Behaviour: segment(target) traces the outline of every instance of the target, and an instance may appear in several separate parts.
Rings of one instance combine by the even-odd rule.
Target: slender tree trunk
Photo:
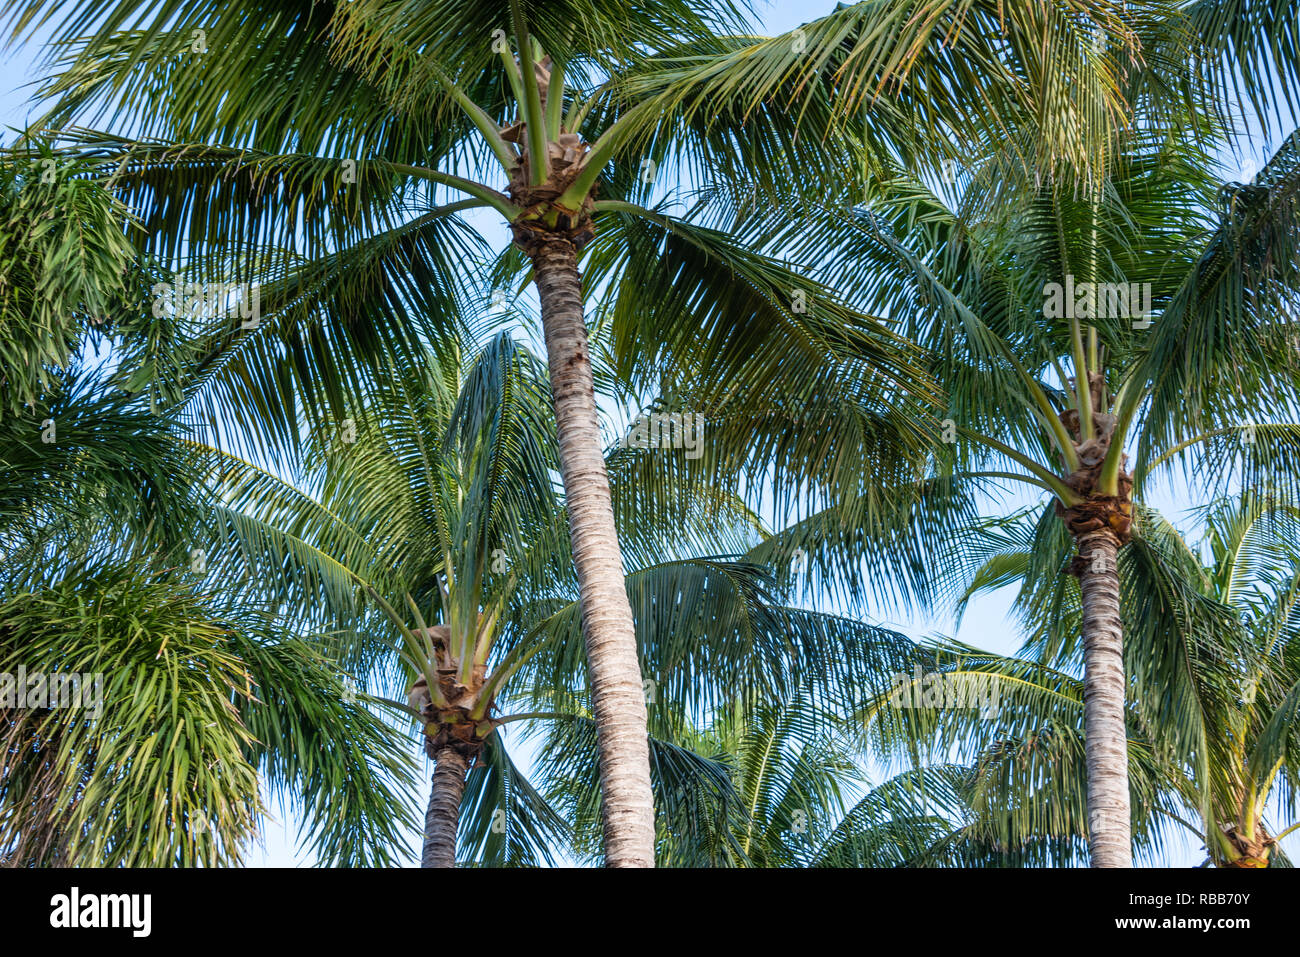
[[[626,590],[598,424],[587,332],[585,325],[575,247],[567,240],[554,236],[541,243],[533,258],[547,349],[573,555],[580,589],[582,626],[590,675],[599,755],[606,865],[612,867],[652,867],[654,863],[654,816],[649,765],[647,716],[632,616]]]
[[[1119,581],[1116,562],[1119,542],[1108,527],[1078,535],[1078,543],[1083,626],[1084,666],[1085,737],[1090,860],[1093,867],[1132,868],[1131,829],[1125,714],[1126,683],[1123,663]]]
[[[430,800],[426,814],[424,843],[421,864],[425,868],[455,868],[458,817],[468,770],[468,760],[454,748],[441,748],[436,755]]]

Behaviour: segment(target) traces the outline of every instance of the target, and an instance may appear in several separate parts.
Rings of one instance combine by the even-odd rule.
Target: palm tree
[[[870,790],[844,721],[833,714],[821,713],[806,700],[798,699],[778,705],[727,708],[703,730],[684,729],[683,745],[726,766],[734,788],[734,798],[725,805],[704,793],[702,803],[715,813],[683,815],[666,826],[659,852],[663,860],[678,866],[810,867],[878,867],[923,865],[928,851],[950,829],[900,778]],[[704,791],[687,777],[678,787]]]
[[[556,726],[555,735],[580,742],[547,747],[537,769],[544,786],[565,761],[582,761],[585,807],[599,819],[599,800],[589,787],[598,763],[581,657],[580,592],[572,576],[563,502],[551,476],[559,456],[544,367],[503,333],[477,353],[398,357],[357,399],[353,433],[310,446],[304,470],[294,483],[211,449],[213,476],[225,490],[209,565],[214,581],[242,580],[249,597],[334,638],[324,653],[387,685],[415,681],[411,706],[377,695],[366,698],[419,719],[435,769],[426,819],[424,865],[452,866],[456,860],[525,864],[548,858],[569,840],[563,818],[517,770],[505,749],[497,728],[516,721]],[[695,713],[742,690],[789,696],[800,686],[831,701],[869,683],[905,640],[880,629],[782,606],[769,574],[750,557],[762,540],[760,524],[734,493],[711,486],[683,466],[685,454],[621,441],[608,454],[614,514],[632,566],[623,584],[633,609],[651,724],[652,785],[666,814],[676,814],[675,788],[682,775],[701,776],[725,798],[725,774],[672,741],[674,732]]]
[[[416,339],[444,340],[454,332],[459,268],[472,246],[459,214],[489,208],[504,217],[538,287],[561,444],[560,464],[579,578],[601,748],[609,864],[650,865],[653,827],[641,684],[600,447],[578,261],[581,252],[613,273],[627,312],[637,279],[672,280],[673,296],[654,305],[640,331],[618,331],[625,369],[662,369],[667,361],[706,371],[718,395],[756,384],[788,399],[813,393],[829,360],[879,388],[907,382],[909,397],[893,407],[902,443],[916,446],[914,403],[929,400],[895,339],[874,322],[843,308],[831,293],[773,261],[750,255],[722,234],[629,202],[638,187],[628,167],[654,162],[651,142],[661,118],[657,102],[621,104],[599,80],[642,52],[735,21],[723,5],[716,16],[686,3],[628,12],[595,5],[448,7],[385,4],[274,2],[228,9],[214,22],[203,4],[168,10],[167,28],[123,29],[148,5],[122,2],[86,38],[49,91],[61,97],[50,121],[58,125],[107,103],[136,139],[81,135],[79,148],[109,161],[118,187],[143,207],[150,246],[171,263],[188,238],[192,269],[241,284],[261,279],[264,323],[217,339],[204,369],[206,398],[244,428],[245,443],[294,445],[299,402],[318,428],[340,417],[342,385],[373,360],[379,346],[408,349]],[[61,6],[62,36],[80,35],[91,7]],[[40,20],[40,3],[18,13],[20,29]],[[433,201],[442,188],[463,197],[444,204]],[[297,95],[307,89],[329,91],[321,100]],[[267,240],[291,254],[271,256]]]
[[[1126,705],[1130,744],[1156,760],[1157,785],[1168,797],[1161,814],[1202,840],[1210,862],[1219,867],[1264,867],[1280,853],[1276,842],[1297,825],[1270,831],[1263,821],[1270,804],[1294,820],[1294,717],[1297,700],[1294,645],[1297,560],[1297,509],[1287,497],[1250,490],[1198,510],[1205,546],[1197,551],[1159,514],[1143,509],[1132,549],[1120,554],[1119,572],[1125,601],[1125,633],[1140,636],[1141,647],[1159,654],[1161,684],[1148,680]],[[989,526],[972,546],[964,567],[972,572],[966,597],[1002,584],[1021,583],[1016,603],[1030,636],[1023,653],[1036,658],[1062,654],[1061,638],[1079,623],[1078,597],[1061,593],[1052,586],[1049,568],[1069,561],[1064,548],[1037,535],[1032,515],[1022,514]],[[1034,727],[1060,726],[1072,706],[1050,692],[1045,670],[1034,670],[1024,700]],[[1064,757],[1045,780],[1056,801],[1072,800],[1058,782],[1080,773],[1077,757]],[[998,667],[1030,674],[1024,663],[1005,658]],[[1018,804],[1002,794],[989,802]]]
[[[485,760],[514,781],[518,776],[494,736],[499,725],[536,715],[499,713],[512,678],[545,643],[548,614],[537,611],[562,590],[568,556],[562,539],[563,511],[552,477],[556,457],[545,377],[534,357],[502,334],[473,357],[426,355],[395,361],[362,392],[344,430],[309,443],[297,485],[214,448],[208,450],[213,478],[224,490],[211,567],[215,579],[242,579],[249,594],[327,636],[325,647],[360,678],[410,686],[410,696],[366,697],[419,722],[435,769],[425,823],[423,867],[454,867],[461,808],[470,769]],[[562,832],[554,812],[536,802],[510,813],[532,819],[507,858],[519,864],[545,855]]]
[[[1081,588],[1089,728],[1092,854],[1097,866],[1126,866],[1130,863],[1123,710],[1125,691],[1117,554],[1133,537],[1133,501],[1152,476],[1182,461],[1213,494],[1236,480],[1294,482],[1285,462],[1298,436],[1285,422],[1269,422],[1274,410],[1293,408],[1299,381],[1290,328],[1296,300],[1297,190],[1300,186],[1300,140],[1290,138],[1250,184],[1222,185],[1215,163],[1193,139],[1166,138],[1163,127],[1137,125],[1119,144],[1099,194],[1081,194],[1049,177],[1035,186],[1012,188],[1017,163],[998,143],[971,159],[959,198],[941,196],[901,169],[875,184],[872,204],[850,215],[828,209],[819,228],[780,229],[770,218],[752,228],[769,241],[840,250],[822,277],[845,289],[859,277],[870,308],[893,316],[912,339],[933,349],[931,370],[950,395],[934,476],[951,475],[959,490],[998,489],[1007,481],[1052,497],[1040,534],[1069,534],[1077,553],[1068,570]],[[932,523],[941,501],[922,488],[917,522]],[[826,522],[809,530],[841,543],[853,535]]]
[[[0,598],[0,669],[13,684],[3,691],[5,772],[0,779],[0,847],[9,866],[238,866],[269,811],[260,780],[298,796],[311,811],[318,859],[342,866],[392,865],[411,819],[400,808],[400,785],[412,779],[413,765],[393,757],[389,731],[375,716],[349,705],[336,668],[305,642],[286,638],[283,625],[267,615],[200,592],[171,568],[150,564],[148,555],[113,550],[103,529],[94,553],[58,563],[47,554],[42,569],[7,569]],[[58,700],[30,690],[35,679],[59,683]],[[69,544],[56,538],[46,543],[49,550]]]
[[[1234,674],[1225,675],[1217,696],[1205,690],[1205,740],[1214,744],[1212,759],[1221,772],[1204,779],[1193,773],[1191,778],[1200,806],[1201,833],[1211,861],[1217,867],[1250,868],[1267,866],[1281,855],[1276,843],[1300,826],[1295,806],[1296,737],[1293,729],[1300,695],[1300,673],[1297,669],[1296,597],[1300,592],[1300,512],[1293,502],[1250,491],[1236,499],[1220,502],[1207,511],[1210,565],[1206,568],[1209,596],[1233,609],[1241,622],[1245,640],[1234,645]],[[1267,805],[1276,798],[1293,823],[1271,835],[1263,822]],[[1243,681],[1237,695],[1233,677]]]
[[[0,300],[7,346],[0,360],[4,392],[0,462],[7,480],[0,501],[0,698],[5,759],[0,781],[0,857],[10,866],[154,866],[238,863],[267,812],[258,773],[277,789],[292,789],[315,808],[320,858],[345,863],[385,863],[402,823],[391,811],[392,778],[410,774],[401,762],[377,757],[383,724],[346,706],[336,669],[266,613],[198,586],[191,532],[201,520],[201,466],[185,445],[171,372],[188,354],[175,346],[176,325],[141,308],[155,275],[136,251],[126,210],[103,187],[84,177],[44,178],[48,147],[32,142],[28,150],[6,153],[0,177],[0,246],[7,265]],[[323,795],[339,800],[327,813]]]
[[[1114,553],[1129,537],[1129,481],[1122,458],[1126,440],[1142,434],[1146,461],[1259,417],[1243,399],[1260,375],[1271,386],[1289,376],[1276,348],[1259,344],[1255,321],[1278,309],[1290,294],[1274,285],[1259,295],[1254,280],[1294,288],[1289,227],[1293,220],[1289,156],[1234,195],[1214,237],[1215,190],[1204,151],[1228,144],[1235,110],[1271,132],[1288,132],[1300,94],[1297,11],[1260,4],[1163,3],[1086,6],[864,2],[846,6],[781,38],[736,38],[669,51],[628,82],[635,91],[657,95],[669,115],[707,126],[704,116],[745,112],[771,98],[808,110],[790,90],[822,92],[824,112],[856,117],[870,107],[863,168],[867,207],[850,214],[863,195],[818,175],[828,162],[817,156],[802,168],[807,189],[791,189],[775,167],[738,161],[714,188],[750,225],[746,239],[808,263],[825,263],[825,252],[854,231],[875,234],[875,252],[858,243],[818,276],[846,294],[863,288],[868,309],[904,318],[922,343],[952,359],[937,377],[955,398],[947,419],[964,465],[973,446],[987,459],[1012,458],[1017,478],[1054,493],[1079,542],[1079,583],[1088,591],[1089,701],[1094,864],[1125,867],[1129,861]],[[1111,332],[1123,325],[1068,307],[1056,315],[1049,344],[1023,318],[1043,310],[1034,300],[1055,282],[1061,304],[1077,275],[1080,289],[1148,279],[1129,267],[1144,241],[1155,240],[1158,258],[1179,231],[1190,240],[1154,278],[1156,309],[1173,308],[1155,334],[1118,344]],[[1128,191],[1156,156],[1193,167],[1180,198],[1177,183],[1146,175],[1145,200],[1163,189],[1169,203],[1154,232]],[[1026,409],[1028,448],[1003,440],[1018,435],[989,404],[1012,397]],[[868,514],[833,535],[841,545],[873,530],[897,537],[897,526]],[[1202,392],[1222,385],[1239,363],[1247,368],[1245,392],[1216,406]],[[972,233],[998,235],[990,255],[972,253]],[[1012,261],[1011,274],[990,278],[990,260]],[[940,179],[961,187],[932,198],[928,184]],[[1239,342],[1225,344],[1214,323],[1233,328]],[[874,98],[887,90],[899,99],[885,111]],[[1263,404],[1292,393],[1294,382],[1285,382]],[[1187,143],[1191,155],[1159,146],[1161,141]],[[876,56],[887,45],[895,54],[887,69]],[[970,408],[976,388],[984,394],[985,408]],[[1189,247],[1205,253],[1198,264],[1185,257]],[[915,583],[915,566],[899,567]],[[1209,356],[1192,352],[1208,340]],[[1178,409],[1190,386],[1192,403]]]

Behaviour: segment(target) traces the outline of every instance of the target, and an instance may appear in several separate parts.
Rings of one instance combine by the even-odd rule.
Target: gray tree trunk
[[[559,452],[575,566],[580,589],[583,631],[590,676],[598,745],[606,865],[612,867],[652,867],[654,863],[654,815],[649,763],[647,716],[631,611],[627,596],[599,430],[575,246],[559,237],[544,241],[532,258],[539,292],[559,442]]]
[[[1090,860],[1093,867],[1132,868],[1130,803],[1125,718],[1125,690],[1119,581],[1116,560],[1119,544],[1112,531],[1104,528],[1078,536],[1078,552],[1083,559],[1080,576],[1084,665],[1085,739]]]
[[[468,760],[454,748],[441,748],[435,757],[435,771],[432,778],[431,796],[426,814],[424,843],[421,864],[425,868],[455,868],[458,818],[468,770]]]

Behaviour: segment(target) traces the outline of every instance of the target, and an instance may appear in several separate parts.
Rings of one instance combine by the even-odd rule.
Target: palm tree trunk
[[[617,539],[595,403],[592,368],[574,243],[561,237],[547,237],[532,255],[541,306],[573,555],[580,590],[582,626],[589,669],[598,746],[606,865],[612,867],[652,867],[654,863],[654,817],[649,764],[647,717],[632,616],[626,592],[620,548]]]
[[[436,753],[430,800],[426,814],[424,843],[421,864],[423,868],[455,868],[458,818],[468,770],[468,760],[457,749],[446,747]]]
[[[1126,683],[1123,664],[1119,582],[1116,559],[1120,542],[1108,527],[1077,536],[1082,607],[1084,661],[1085,746],[1090,859],[1093,867],[1132,868],[1130,807],[1125,716]]]

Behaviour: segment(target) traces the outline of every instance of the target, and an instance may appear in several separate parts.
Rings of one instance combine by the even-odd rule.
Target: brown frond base
[[[430,723],[426,725],[424,747],[428,757],[433,760],[441,750],[450,749],[460,754],[472,768],[482,752],[485,741],[495,728],[495,722],[490,719],[476,722],[470,718],[467,709],[459,708],[439,711]]]
[[[511,225],[514,241],[531,259],[548,241],[566,241],[579,251],[596,235],[592,217],[595,187],[586,195],[578,209],[568,209],[556,203],[580,173],[587,148],[574,134],[561,134],[561,142],[548,144],[551,153],[545,182],[532,186],[529,177],[529,159],[526,155],[512,172],[507,192],[512,202],[524,211]]]
[[[1131,501],[1125,496],[1094,496],[1070,508],[1065,508],[1057,501],[1056,512],[1075,539],[1107,528],[1115,537],[1118,544],[1125,544],[1131,539],[1133,510]]]
[[[1260,827],[1256,827],[1257,835],[1254,839],[1246,837],[1234,824],[1221,827],[1223,832],[1232,846],[1236,856],[1222,863],[1221,867],[1244,869],[1268,868],[1270,864],[1271,847],[1277,842]]]
[[[580,222],[575,225],[572,220],[565,218],[562,226],[554,228],[546,225],[537,220],[520,219],[510,224],[514,243],[531,259],[535,259],[548,244],[561,244],[572,247],[575,253],[581,250],[595,235],[594,227],[588,219],[585,224]]]

